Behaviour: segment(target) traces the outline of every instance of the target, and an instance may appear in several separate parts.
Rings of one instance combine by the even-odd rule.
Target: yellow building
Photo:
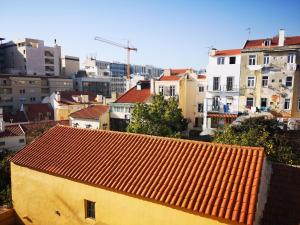
[[[203,112],[205,95],[206,79],[206,75],[199,75],[191,69],[168,69],[164,71],[164,74],[160,78],[160,79],[151,84],[155,86],[152,89],[155,94],[161,94],[165,96],[165,98],[174,97],[178,99],[179,106],[182,110],[183,117],[189,120],[188,129],[201,131],[203,123]]]
[[[62,224],[131,225],[183,225],[259,224],[266,200],[267,185],[270,172],[264,158],[263,148],[234,146],[167,138],[127,133],[56,126],[16,154],[11,161],[11,173],[13,206],[20,220],[25,224],[41,224],[45,225]]]

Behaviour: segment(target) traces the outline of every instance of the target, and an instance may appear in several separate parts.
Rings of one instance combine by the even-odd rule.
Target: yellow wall
[[[25,224],[35,225],[36,224],[51,225],[66,224],[70,225],[83,224],[112,225],[208,225],[216,225],[227,224],[208,218],[195,215],[168,207],[109,191],[79,183],[21,167],[11,163],[12,181],[12,195],[15,211]],[[84,199],[96,202],[95,206],[96,210],[96,220],[85,219]],[[60,216],[54,212],[60,211]]]
[[[107,124],[107,125],[106,129],[109,130],[110,130],[110,122],[109,111],[100,116],[100,120],[99,118],[100,123],[99,127],[100,129],[104,129],[106,127],[103,127],[103,124]]]

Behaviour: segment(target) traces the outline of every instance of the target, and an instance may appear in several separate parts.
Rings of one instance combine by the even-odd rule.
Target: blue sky
[[[134,1],[128,0],[81,0],[52,0],[48,1],[32,0],[21,1],[11,0],[0,2],[0,36],[10,40],[27,37],[45,40],[47,45],[52,45],[55,37],[62,48],[63,53],[80,57],[82,62],[87,55],[96,55],[98,59],[126,62],[126,51],[94,40],[94,36],[100,36],[118,42],[125,43],[128,38],[134,46],[138,48],[138,52],[132,54],[132,64],[149,64],[166,68],[173,68],[192,67],[198,69],[204,67],[207,63],[207,54],[209,45],[218,49],[241,48],[248,37],[247,27],[251,27],[251,34],[250,39],[275,36],[280,28],[284,28],[288,36],[300,35],[300,0],[271,1],[263,0],[259,1],[233,0],[187,1],[171,0]]]

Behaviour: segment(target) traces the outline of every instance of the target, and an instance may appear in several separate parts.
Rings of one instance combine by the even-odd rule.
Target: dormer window
[[[264,41],[264,46],[271,46],[271,40],[269,39]]]

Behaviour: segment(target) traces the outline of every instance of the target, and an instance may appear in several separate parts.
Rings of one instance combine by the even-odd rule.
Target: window
[[[230,57],[229,60],[229,64],[236,64],[236,57]]]
[[[249,65],[256,65],[256,55],[249,55]]]
[[[291,87],[292,85],[293,77],[286,77],[286,85],[287,87]]]
[[[265,40],[264,42],[264,46],[271,46],[271,40],[267,39],[269,40]]]
[[[199,92],[204,92],[204,86],[199,86]]]
[[[288,63],[295,63],[295,54],[291,53],[289,53],[288,56],[288,61],[287,59]]]
[[[213,91],[218,91],[219,89],[220,78],[218,77],[213,77]]]
[[[254,99],[252,98],[247,98],[246,103],[246,107],[249,108],[253,107],[254,105]]]
[[[261,98],[261,107],[267,107],[267,98]]]
[[[86,128],[91,128],[93,126],[90,124],[86,124]]]
[[[26,141],[23,139],[19,139],[19,143],[24,143]]]
[[[25,89],[20,89],[19,92],[21,94],[25,94]]]
[[[284,104],[284,108],[285,110],[289,110],[290,108],[290,99],[285,99]]]
[[[170,87],[170,96],[175,96],[175,87],[176,86],[172,85]]]
[[[36,98],[34,97],[30,97],[30,102],[32,102],[36,101]]]
[[[267,87],[268,85],[268,76],[263,76],[262,79],[262,85],[263,87]]]
[[[226,90],[229,91],[233,91],[233,77],[227,77],[226,86]]]
[[[5,141],[1,141],[0,144],[0,146],[4,146],[5,145]]]
[[[300,98],[298,98],[298,111],[300,111]]]
[[[96,219],[95,218],[95,202],[89,201],[90,200],[85,200],[86,212],[86,218]]]
[[[251,88],[255,87],[255,77],[248,77],[247,84],[248,87],[253,87]]]
[[[264,65],[268,65],[269,64],[270,58],[268,54],[267,54],[265,55],[264,56]]]
[[[218,57],[217,60],[217,64],[219,65],[223,65],[225,60],[225,58],[223,57]]]
[[[159,94],[164,95],[164,86],[159,86]]]
[[[201,113],[203,112],[203,103],[198,103],[198,112]]]

